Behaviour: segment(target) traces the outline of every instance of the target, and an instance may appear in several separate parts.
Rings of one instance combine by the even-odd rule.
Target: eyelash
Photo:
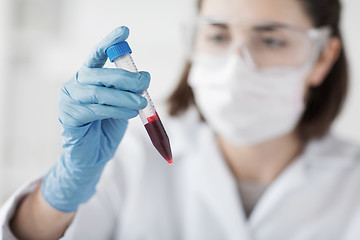
[[[229,41],[229,37],[224,35],[225,34],[210,34],[212,35],[208,35],[207,38],[209,40],[216,43],[220,43],[218,44],[223,43]]]
[[[283,48],[287,46],[287,42],[281,39],[275,38],[277,37],[268,36],[264,35],[266,36],[259,36],[258,40],[259,42],[258,43],[268,48],[276,49],[277,48]],[[229,34],[223,33],[210,33],[206,35],[206,40],[215,45],[219,46],[228,44],[231,40],[231,37],[227,35]]]
[[[262,40],[261,41],[268,46],[272,48],[284,47],[288,44],[284,41],[269,37],[264,37],[260,39]]]

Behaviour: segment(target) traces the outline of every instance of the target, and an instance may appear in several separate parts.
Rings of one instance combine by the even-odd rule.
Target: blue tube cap
[[[106,51],[105,51],[109,58],[112,63],[116,58],[117,58],[125,54],[130,53],[131,55],[132,51],[129,45],[126,41],[124,41],[113,45],[106,49]]]

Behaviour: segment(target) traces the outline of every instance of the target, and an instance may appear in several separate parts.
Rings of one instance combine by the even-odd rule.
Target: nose
[[[235,36],[234,37],[232,41],[230,49],[232,53],[234,53],[242,57],[244,57],[244,51],[246,39],[247,38],[243,35],[245,34],[240,34],[240,33]]]
[[[236,40],[238,41],[233,42],[231,47],[230,48],[230,52],[239,56],[243,58],[245,57],[245,54],[246,48],[243,42],[243,41]]]
[[[241,57],[244,58],[244,51],[243,53],[244,50],[242,45],[238,45],[240,46],[235,46],[235,53]]]
[[[254,67],[255,65],[255,64],[247,47],[244,43],[243,41],[237,41],[233,43],[231,48],[230,51],[233,54],[235,54],[242,58],[249,66],[250,67]]]

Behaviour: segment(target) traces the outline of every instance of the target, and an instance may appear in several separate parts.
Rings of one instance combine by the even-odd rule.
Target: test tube
[[[145,98],[148,102],[147,106],[143,109],[139,111],[139,115],[143,123],[154,146],[164,159],[170,164],[173,162],[172,154],[169,139],[153,103],[147,90],[139,94]],[[111,46],[106,51],[110,61],[115,63],[116,67],[129,71],[134,72],[139,72],[133,60],[131,55],[132,51],[128,43],[124,41]]]

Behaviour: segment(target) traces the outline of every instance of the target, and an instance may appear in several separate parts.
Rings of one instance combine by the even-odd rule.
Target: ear
[[[308,77],[308,85],[311,87],[316,87],[322,84],[324,80],[337,60],[340,54],[342,46],[341,43],[340,39],[337,37],[331,37],[328,42],[324,48],[317,62],[313,68],[309,76]]]

